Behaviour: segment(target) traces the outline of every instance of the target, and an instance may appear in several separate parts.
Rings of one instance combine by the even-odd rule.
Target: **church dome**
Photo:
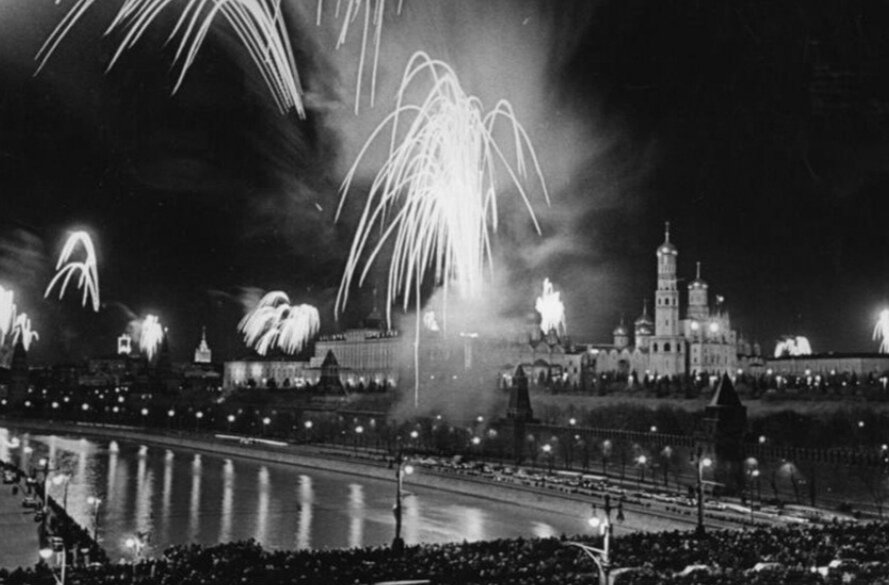
[[[638,327],[644,325],[653,326],[654,322],[648,314],[647,311],[647,306],[642,315],[637,318],[634,324]]]
[[[677,255],[678,251],[676,247],[670,242],[669,222],[666,222],[665,227],[665,240],[658,248],[656,253],[658,256],[667,255]]]
[[[622,322],[614,329],[613,334],[615,336],[628,336],[629,332],[625,325]]]
[[[700,267],[701,263],[697,262],[696,274],[696,278],[690,282],[688,286],[689,290],[698,289],[707,289],[708,287],[707,283],[701,278],[700,273]]]

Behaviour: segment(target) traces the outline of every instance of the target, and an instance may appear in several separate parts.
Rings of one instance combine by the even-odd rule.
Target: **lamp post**
[[[404,548],[404,542],[401,536],[402,524],[403,478],[405,474],[409,475],[413,473],[413,466],[409,464],[405,464],[401,442],[401,438],[399,436],[397,440],[396,469],[396,500],[394,508],[395,522],[395,535],[392,545],[393,552],[400,555]]]
[[[52,483],[58,486],[59,485],[64,484],[63,499],[63,509],[67,512],[67,507],[68,487],[71,477],[69,474],[57,474],[52,478]]]
[[[639,467],[640,474],[639,478],[639,482],[640,488],[645,481],[645,467],[648,461],[647,456],[643,454],[637,457],[637,463]]]
[[[231,433],[232,425],[235,420],[235,415],[230,413],[227,417],[228,428],[228,432]]]
[[[613,536],[613,522],[611,516],[615,508],[612,508],[610,494],[605,494],[603,508],[604,518],[599,516],[595,505],[593,503],[593,513],[588,521],[589,525],[603,537],[603,545],[601,549],[578,542],[568,542],[567,545],[579,548],[596,564],[599,574],[599,585],[609,585],[609,579],[611,571],[611,540]],[[624,520],[623,505],[624,500],[622,495],[616,508],[617,514],[616,519],[621,522]]]
[[[196,412],[195,417],[196,421],[195,426],[195,431],[198,432],[199,430],[199,426],[200,422],[204,415],[202,411],[200,411],[200,410]]]
[[[712,459],[708,457],[704,456],[703,448],[699,446],[692,455],[692,463],[696,466],[697,474],[697,520],[696,533],[700,535],[704,534],[705,530],[703,518],[704,518],[703,509],[703,468],[712,466]]]
[[[364,427],[361,425],[355,426],[354,446],[354,450],[357,455],[359,439],[362,435],[364,431]]]
[[[262,419],[262,435],[265,436],[267,431],[267,428],[271,421],[270,417],[267,416]]]
[[[167,412],[168,420],[168,428],[171,429],[172,427],[172,422],[175,415],[175,410],[170,408]]]
[[[98,543],[99,515],[99,507],[102,501],[99,497],[89,496],[87,499],[87,504],[93,506],[93,542]]]
[[[57,577],[50,567],[50,571],[57,585],[65,585],[66,579],[67,556],[67,552],[64,540],[62,540],[61,562],[60,567],[60,575]],[[52,557],[55,552],[53,548],[41,548],[39,552],[40,557],[46,561],[47,561]]]
[[[306,443],[310,443],[310,436],[311,430],[313,427],[313,422],[310,420],[308,420],[304,422],[305,433],[306,439]]]
[[[549,443],[542,445],[541,449],[544,453],[547,459],[548,469],[548,473],[552,473],[553,464],[552,459],[552,447]]]

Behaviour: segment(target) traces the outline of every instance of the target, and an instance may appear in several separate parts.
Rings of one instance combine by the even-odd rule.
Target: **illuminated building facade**
[[[716,374],[735,373],[740,364],[757,363],[758,346],[753,350],[747,342],[739,339],[732,327],[729,312],[725,309],[723,297],[717,295],[712,306],[709,297],[709,285],[701,277],[701,265],[697,263],[696,277],[687,286],[688,300],[684,319],[680,315],[681,308],[677,266],[678,248],[670,241],[669,222],[665,231],[665,241],[656,249],[657,265],[657,285],[653,319],[648,314],[647,303],[643,307],[643,313],[634,323],[634,336],[635,344],[631,343],[630,330],[622,323],[613,331],[613,344],[590,347],[589,352],[595,356],[595,369],[599,372],[635,373],[636,377],[651,376],[671,376],[702,373]]]

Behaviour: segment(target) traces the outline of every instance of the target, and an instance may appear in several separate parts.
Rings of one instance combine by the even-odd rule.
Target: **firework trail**
[[[34,330],[32,330],[30,317],[28,317],[26,313],[21,313],[16,317],[14,327],[13,340],[13,344],[17,343],[19,338],[21,337],[24,348],[26,351],[30,351],[30,346],[32,342],[39,339],[39,334]]]
[[[299,353],[320,328],[320,319],[318,311],[315,307],[305,304],[292,306],[286,293],[279,291],[272,291],[263,296],[254,308],[242,318],[237,328],[243,334],[245,343],[254,348],[259,355],[265,355],[269,349],[276,347],[289,354]]]
[[[379,55],[386,0],[347,0],[337,42],[338,49],[344,45],[351,25],[361,16],[363,5],[363,23],[361,47],[356,78],[355,101],[355,115],[359,113],[362,80],[371,33],[370,29],[373,25],[373,58],[371,78],[370,105],[374,106]],[[316,24],[320,26],[323,7],[323,0],[318,0]],[[341,0],[336,1],[335,18],[340,18]],[[397,13],[401,14],[404,0],[398,0]]]
[[[559,333],[566,334],[566,326],[564,305],[560,298],[560,292],[555,291],[551,281],[545,277],[543,284],[543,289],[542,296],[537,298],[535,308],[541,317],[540,328],[544,334],[548,334],[552,331],[558,335]]]
[[[305,117],[302,91],[288,34],[282,12],[281,0],[186,0],[168,40],[180,37],[173,63],[178,67],[178,76],[173,92],[178,91],[216,18],[221,17],[229,24],[255,65],[282,113],[294,109],[301,118]],[[105,34],[121,31],[123,39],[109,62],[108,69],[112,69],[125,51],[136,45],[148,29],[170,4],[172,0],[124,0]],[[97,0],[76,0],[37,53],[38,73],[71,30]]]
[[[159,321],[158,317],[154,315],[148,314],[142,322],[140,331],[139,344],[140,349],[147,357],[149,361],[153,359],[163,339],[165,332]]]
[[[879,353],[889,353],[889,309],[884,309],[879,313],[879,318],[875,326],[873,334],[873,340],[882,340],[879,349]]]
[[[71,233],[63,248],[56,266],[56,274],[47,287],[44,297],[48,297],[51,291],[57,282],[61,282],[58,298],[62,298],[71,279],[75,274],[79,275],[77,287],[83,290],[82,305],[86,307],[87,301],[91,299],[94,312],[98,312],[100,306],[99,283],[95,250],[89,234],[83,231],[77,231]],[[84,254],[83,261],[72,261],[71,257],[78,246],[82,246]]]
[[[453,282],[462,298],[478,298],[481,293],[485,266],[491,263],[490,232],[497,229],[495,169],[500,163],[517,189],[538,232],[539,227],[523,183],[528,174],[528,159],[532,164],[547,203],[549,198],[537,158],[526,131],[516,118],[509,102],[502,100],[488,113],[483,113],[481,100],[465,93],[452,67],[421,52],[412,57],[406,69],[398,92],[396,109],[378,126],[359,153],[343,183],[337,219],[340,214],[361,160],[381,135],[391,126],[389,155],[373,182],[357,229],[336,301],[337,313],[344,308],[362,256],[369,250],[363,269],[359,273],[359,285],[364,281],[375,259],[389,240],[394,240],[392,257],[389,267],[387,298],[387,322],[391,324],[391,304],[401,295],[405,311],[413,298],[419,307],[419,291],[430,266],[434,267],[435,283],[447,289]],[[421,73],[429,73],[433,86],[421,105],[404,104],[404,98]],[[514,138],[515,165],[511,164],[493,137],[494,126],[502,119]],[[400,118],[413,115],[401,144],[396,144]],[[382,232],[378,243],[372,247],[368,241],[376,231]]]
[[[4,344],[7,335],[15,329],[16,317],[17,310],[14,300],[14,291],[6,289],[0,284],[0,347]]]

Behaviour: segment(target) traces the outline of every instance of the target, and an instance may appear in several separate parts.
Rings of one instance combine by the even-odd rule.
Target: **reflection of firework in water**
[[[26,313],[21,313],[16,318],[14,326],[13,343],[16,344],[20,337],[25,350],[29,351],[32,342],[39,339],[39,335],[36,331],[32,330],[30,317],[28,317]]]
[[[537,298],[535,307],[541,317],[540,328],[543,333],[548,334],[551,332],[566,334],[566,327],[564,306],[560,298],[560,292],[555,291],[551,281],[545,277],[543,284],[543,291],[541,296]]]
[[[16,306],[14,300],[14,292],[11,290],[7,290],[0,284],[0,347],[4,343],[7,335],[14,330],[16,315]]]
[[[286,293],[279,291],[272,291],[263,296],[255,308],[243,317],[238,326],[239,331],[244,334],[244,340],[247,345],[253,347],[258,354],[265,355],[269,349],[276,347],[289,354],[298,353],[317,332],[320,326],[320,317],[316,308],[306,304],[292,306]]]
[[[164,330],[159,321],[157,316],[148,314],[142,322],[139,341],[140,350],[147,356],[148,360],[153,359],[164,337]]]
[[[874,328],[873,337],[874,340],[881,340],[879,351],[882,353],[889,353],[889,309],[884,309],[879,313],[879,318]]]
[[[59,289],[59,298],[62,298],[71,279],[75,274],[79,275],[77,287],[83,290],[82,301],[83,306],[91,299],[94,311],[98,312],[100,306],[99,283],[95,250],[89,234],[83,231],[77,231],[70,234],[59,257],[56,267],[56,274],[47,287],[44,297],[48,297],[52,289],[58,281],[62,283]],[[72,261],[71,257],[78,246],[82,246],[85,258],[81,261]]]
[[[446,63],[432,59],[424,53],[417,53],[410,60],[398,91],[396,108],[375,130],[362,149],[344,181],[337,217],[341,211],[361,160],[383,133],[391,126],[389,155],[372,184],[355,235],[337,299],[337,310],[343,310],[361,256],[371,248],[358,280],[360,284],[389,239],[394,240],[388,278],[387,301],[387,319],[391,324],[391,305],[395,297],[402,296],[404,308],[408,308],[412,295],[419,309],[419,291],[429,267],[434,266],[435,283],[443,285],[446,295],[449,284],[455,285],[462,298],[477,298],[481,294],[485,265],[491,262],[490,232],[497,229],[495,167],[501,166],[515,186],[539,234],[539,229],[527,194],[522,184],[528,173],[527,162],[531,163],[547,202],[548,196],[539,165],[528,135],[516,118],[509,102],[502,100],[487,114],[483,113],[481,100],[465,93],[455,73]],[[422,73],[428,73],[432,81],[432,88],[421,105],[407,105],[403,102],[415,79]],[[514,140],[510,144],[515,151],[515,165],[511,164],[493,136],[495,126],[502,119]],[[396,143],[401,118],[413,115],[400,145]],[[368,240],[378,231],[382,232],[378,243],[371,247]]]
[[[774,357],[807,355],[812,354],[811,345],[806,337],[802,336],[783,336],[776,344]]]
[[[216,17],[220,16],[228,22],[256,66],[282,112],[295,109],[301,117],[305,116],[301,88],[289,39],[279,0],[188,0],[184,4],[170,37],[180,36],[175,58],[179,68],[178,78],[173,91],[177,91],[196,57]],[[113,67],[124,52],[132,48],[171,2],[167,0],[124,0],[106,34],[120,30],[124,37],[113,56],[108,67]],[[39,72],[64,38],[97,0],[77,0],[63,18],[38,52]]]

